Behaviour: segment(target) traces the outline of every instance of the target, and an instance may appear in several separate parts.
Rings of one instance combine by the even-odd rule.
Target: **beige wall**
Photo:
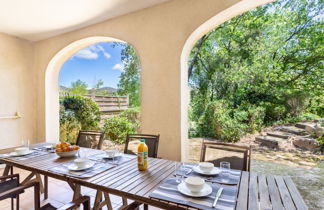
[[[0,149],[20,145],[22,138],[26,138],[32,140],[36,140],[36,132],[35,128],[36,122],[35,97],[36,89],[34,77],[36,75],[32,68],[33,60],[33,50],[31,43],[21,39],[1,33],[0,34],[0,111],[0,116],[12,116],[18,111],[22,117],[19,119],[0,119]]]
[[[177,160],[181,159],[181,143],[184,143],[187,137],[187,104],[188,98],[186,72],[186,66],[187,56],[196,40],[206,32],[226,20],[266,0],[258,1],[247,0],[243,1],[237,0],[174,0],[169,2],[116,18],[78,30],[37,42],[33,44],[35,60],[34,65],[37,93],[35,107],[37,111],[36,129],[35,129],[37,141],[57,141],[58,115],[57,110],[59,105],[55,102],[58,96],[57,76],[62,63],[74,52],[87,44],[77,40],[86,40],[90,37],[110,37],[125,41],[133,45],[136,49],[140,57],[142,68],[141,82],[142,112],[142,133],[160,133],[161,139],[159,150],[159,157]],[[217,19],[206,25],[206,23],[218,14]],[[184,158],[186,152],[184,148],[182,152]],[[23,55],[17,55],[17,60]],[[203,24],[205,28],[198,27]],[[46,95],[45,92],[52,93]],[[46,104],[48,108],[46,113]]]
[[[94,36],[104,36],[116,38],[127,42],[133,45],[137,50],[140,57],[142,68],[142,73],[141,77],[142,85],[141,93],[142,101],[142,133],[160,133],[161,139],[159,150],[159,156],[166,158],[180,160],[181,137],[186,135],[181,133],[181,71],[180,58],[185,41],[196,28],[219,12],[232,5],[239,0],[216,1],[214,0],[175,0],[170,2],[113,19],[75,31],[49,39],[41,41],[35,44],[35,54],[37,58],[36,69],[38,73],[38,87],[39,91],[38,96],[38,111],[40,112],[37,130],[39,140],[43,140],[46,136],[45,132],[45,102],[44,98],[45,94],[45,71],[49,63],[53,56],[65,47],[74,42],[81,39]]]

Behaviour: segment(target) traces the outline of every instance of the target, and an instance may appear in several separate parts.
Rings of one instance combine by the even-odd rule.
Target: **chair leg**
[[[44,198],[45,200],[48,199],[48,176],[44,176]]]
[[[123,206],[127,206],[128,205],[127,198],[123,197],[122,196],[122,200]]]
[[[146,204],[144,204],[144,210],[148,210],[148,205]]]
[[[15,199],[11,198],[11,210],[14,210],[14,200]]]
[[[16,209],[19,210],[19,195],[17,195],[16,200]]]

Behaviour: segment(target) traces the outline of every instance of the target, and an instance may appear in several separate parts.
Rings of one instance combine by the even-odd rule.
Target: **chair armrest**
[[[2,200],[4,198],[10,197],[23,193],[25,189],[32,187],[36,187],[37,189],[37,185],[39,189],[39,183],[37,182],[31,182],[25,185],[22,185],[14,188],[2,193],[0,193],[0,200]]]
[[[84,208],[82,209],[86,210],[90,210],[90,197],[88,196],[83,196],[79,198],[67,204],[66,204],[58,209],[59,210],[69,210],[79,206],[82,204],[83,204]]]
[[[13,178],[17,178],[19,183],[19,174],[11,174],[13,175],[0,176],[0,179],[1,181],[6,180],[10,178],[12,179]]]

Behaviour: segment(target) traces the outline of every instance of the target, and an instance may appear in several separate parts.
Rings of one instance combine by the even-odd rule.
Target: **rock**
[[[292,141],[295,146],[305,149],[315,150],[315,149],[319,148],[320,145],[319,145],[318,141],[312,138],[297,137],[293,137],[293,140]]]
[[[288,139],[291,135],[291,134],[284,132],[278,131],[275,131],[271,132],[267,132],[267,135],[275,137],[284,139]]]
[[[324,135],[324,127],[322,127],[318,122],[314,127],[316,136],[319,136],[317,137]]]
[[[269,147],[272,148],[278,148],[280,144],[281,144],[286,140],[283,140],[283,139],[270,136],[258,136],[254,139],[256,139],[256,141],[260,142],[260,145],[263,146]]]
[[[307,135],[307,133],[304,129],[298,128],[294,126],[280,126],[282,127],[277,128],[281,131],[297,135]]]

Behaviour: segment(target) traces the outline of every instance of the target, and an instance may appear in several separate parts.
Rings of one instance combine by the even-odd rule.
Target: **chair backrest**
[[[132,148],[130,145],[131,142],[135,141],[139,142],[140,139],[145,139],[145,142],[148,147],[148,156],[150,157],[157,158],[158,149],[159,139],[160,135],[142,134],[128,134],[126,140],[125,146],[124,153],[129,154],[136,154],[136,146],[138,145],[132,145]]]
[[[102,147],[103,142],[104,138],[104,132],[102,131],[81,130],[80,130],[78,136],[76,144],[81,147],[83,147],[95,149],[101,149]]]
[[[214,166],[219,166],[221,161],[225,161],[230,162],[231,166],[232,169],[236,169],[246,171],[250,171],[251,153],[251,147],[241,146],[230,144],[214,142],[207,142],[203,141],[200,159],[201,162],[205,162],[205,161],[214,163],[216,165]]]

